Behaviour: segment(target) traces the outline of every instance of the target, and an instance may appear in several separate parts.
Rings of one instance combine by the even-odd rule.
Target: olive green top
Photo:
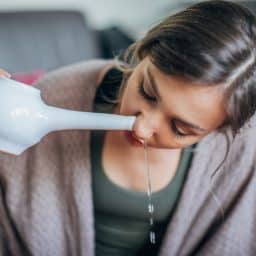
[[[102,151],[105,131],[92,131],[91,151],[93,186],[94,207],[95,215],[96,247],[96,256],[112,256],[135,255],[144,247],[148,247],[149,235],[150,228],[149,224],[148,201],[147,193],[134,191],[122,187],[112,182],[106,175],[103,169],[102,162]],[[152,200],[154,207],[154,220],[157,226],[155,230],[156,234],[156,247],[158,247],[165,228],[165,223],[170,217],[177,201],[188,168],[191,160],[192,154],[191,148],[183,150],[176,174],[170,183],[162,189],[152,194]],[[145,185],[147,184],[146,175],[146,168],[145,171]]]
[[[102,162],[102,148],[104,140],[105,131],[92,131],[91,150],[92,172],[95,221],[96,245],[96,256],[133,256],[139,253],[144,248],[150,247],[149,242],[149,233],[150,229],[148,207],[148,198],[146,193],[133,191],[122,187],[112,182],[106,175],[103,169]],[[154,221],[156,224],[155,233],[156,231],[156,244],[155,248],[159,247],[166,223],[170,218],[173,211],[183,184],[186,173],[192,158],[192,147],[183,150],[176,174],[169,184],[159,191],[152,194],[152,200],[154,207]],[[111,113],[113,105],[101,104],[94,106],[96,112],[102,112]],[[146,167],[145,170],[145,187],[147,183],[146,176]]]

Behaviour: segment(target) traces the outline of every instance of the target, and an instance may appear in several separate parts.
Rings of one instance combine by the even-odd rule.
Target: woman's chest
[[[124,148],[120,147],[120,144],[116,143],[112,143],[111,137],[106,134],[105,139],[103,144],[101,161],[102,161],[103,170],[108,178],[114,183],[124,188],[136,191],[143,192],[147,192],[147,167],[150,171],[152,191],[155,192],[160,190],[167,186],[171,182],[175,175],[178,168],[180,158],[181,154],[181,151],[175,151],[175,154],[170,155],[166,154],[161,157],[160,161],[155,161],[152,164],[150,157],[148,157],[148,164],[146,161],[145,155],[144,148],[140,148],[141,152],[138,154],[130,153]]]

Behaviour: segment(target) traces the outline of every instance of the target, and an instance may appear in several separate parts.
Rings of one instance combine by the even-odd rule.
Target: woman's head
[[[127,80],[118,109],[118,113],[125,115],[136,115],[137,117],[134,128],[134,132],[136,137],[147,140],[147,144],[152,147],[165,148],[182,148],[197,142],[203,137],[223,124],[226,116],[222,91],[217,87],[206,86],[198,83],[192,86],[190,82],[177,77],[167,75],[161,71],[151,62],[150,57],[147,56],[141,60]]]
[[[254,113],[256,108],[256,84],[255,66],[256,49],[255,45],[256,39],[256,24],[255,17],[246,9],[234,3],[223,1],[209,1],[196,4],[178,13],[167,18],[150,30],[142,39],[138,41],[127,50],[126,59],[127,64],[123,69],[125,73],[124,86],[120,92],[120,113],[125,114],[136,114],[138,118],[135,134],[140,138],[144,136],[139,129],[149,127],[148,132],[153,137],[149,139],[153,146],[168,147],[184,147],[194,143],[213,130],[221,131],[225,126],[230,126],[234,136]],[[159,137],[160,125],[156,123],[150,127],[148,125],[151,121],[168,122],[171,127],[180,125],[178,129],[184,133],[189,131],[188,126],[181,126],[181,122],[172,123],[176,116],[180,117],[196,125],[200,125],[207,130],[199,135],[184,138],[184,143],[180,142],[170,135],[172,142],[165,142]],[[159,98],[154,103],[142,98],[137,102],[135,98],[135,88],[140,88],[140,84],[145,81],[142,88],[152,97],[157,98],[149,82],[149,70],[165,99],[164,104],[160,104]],[[167,132],[167,128],[163,130]]]

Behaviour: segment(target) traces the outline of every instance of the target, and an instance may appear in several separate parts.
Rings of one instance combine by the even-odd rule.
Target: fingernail
[[[5,78],[10,78],[11,76],[11,74],[10,74],[6,72],[0,75],[0,76],[7,77]]]

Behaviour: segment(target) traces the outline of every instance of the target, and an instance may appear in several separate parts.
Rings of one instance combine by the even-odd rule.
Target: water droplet
[[[152,228],[154,224],[153,212],[154,214],[154,206],[152,202],[152,197],[151,182],[151,178],[149,164],[148,159],[147,144],[145,140],[144,145],[144,152],[146,169],[147,179],[147,186],[148,204],[148,211],[150,216],[149,217],[149,223]],[[156,238],[155,232],[151,230],[149,234],[150,242],[153,244],[157,243],[156,242],[155,236]]]
[[[153,245],[154,244],[156,243],[155,236],[155,232],[154,231],[150,231],[150,241]]]
[[[149,203],[148,208],[149,213],[153,213],[154,211],[154,207],[152,203]]]

